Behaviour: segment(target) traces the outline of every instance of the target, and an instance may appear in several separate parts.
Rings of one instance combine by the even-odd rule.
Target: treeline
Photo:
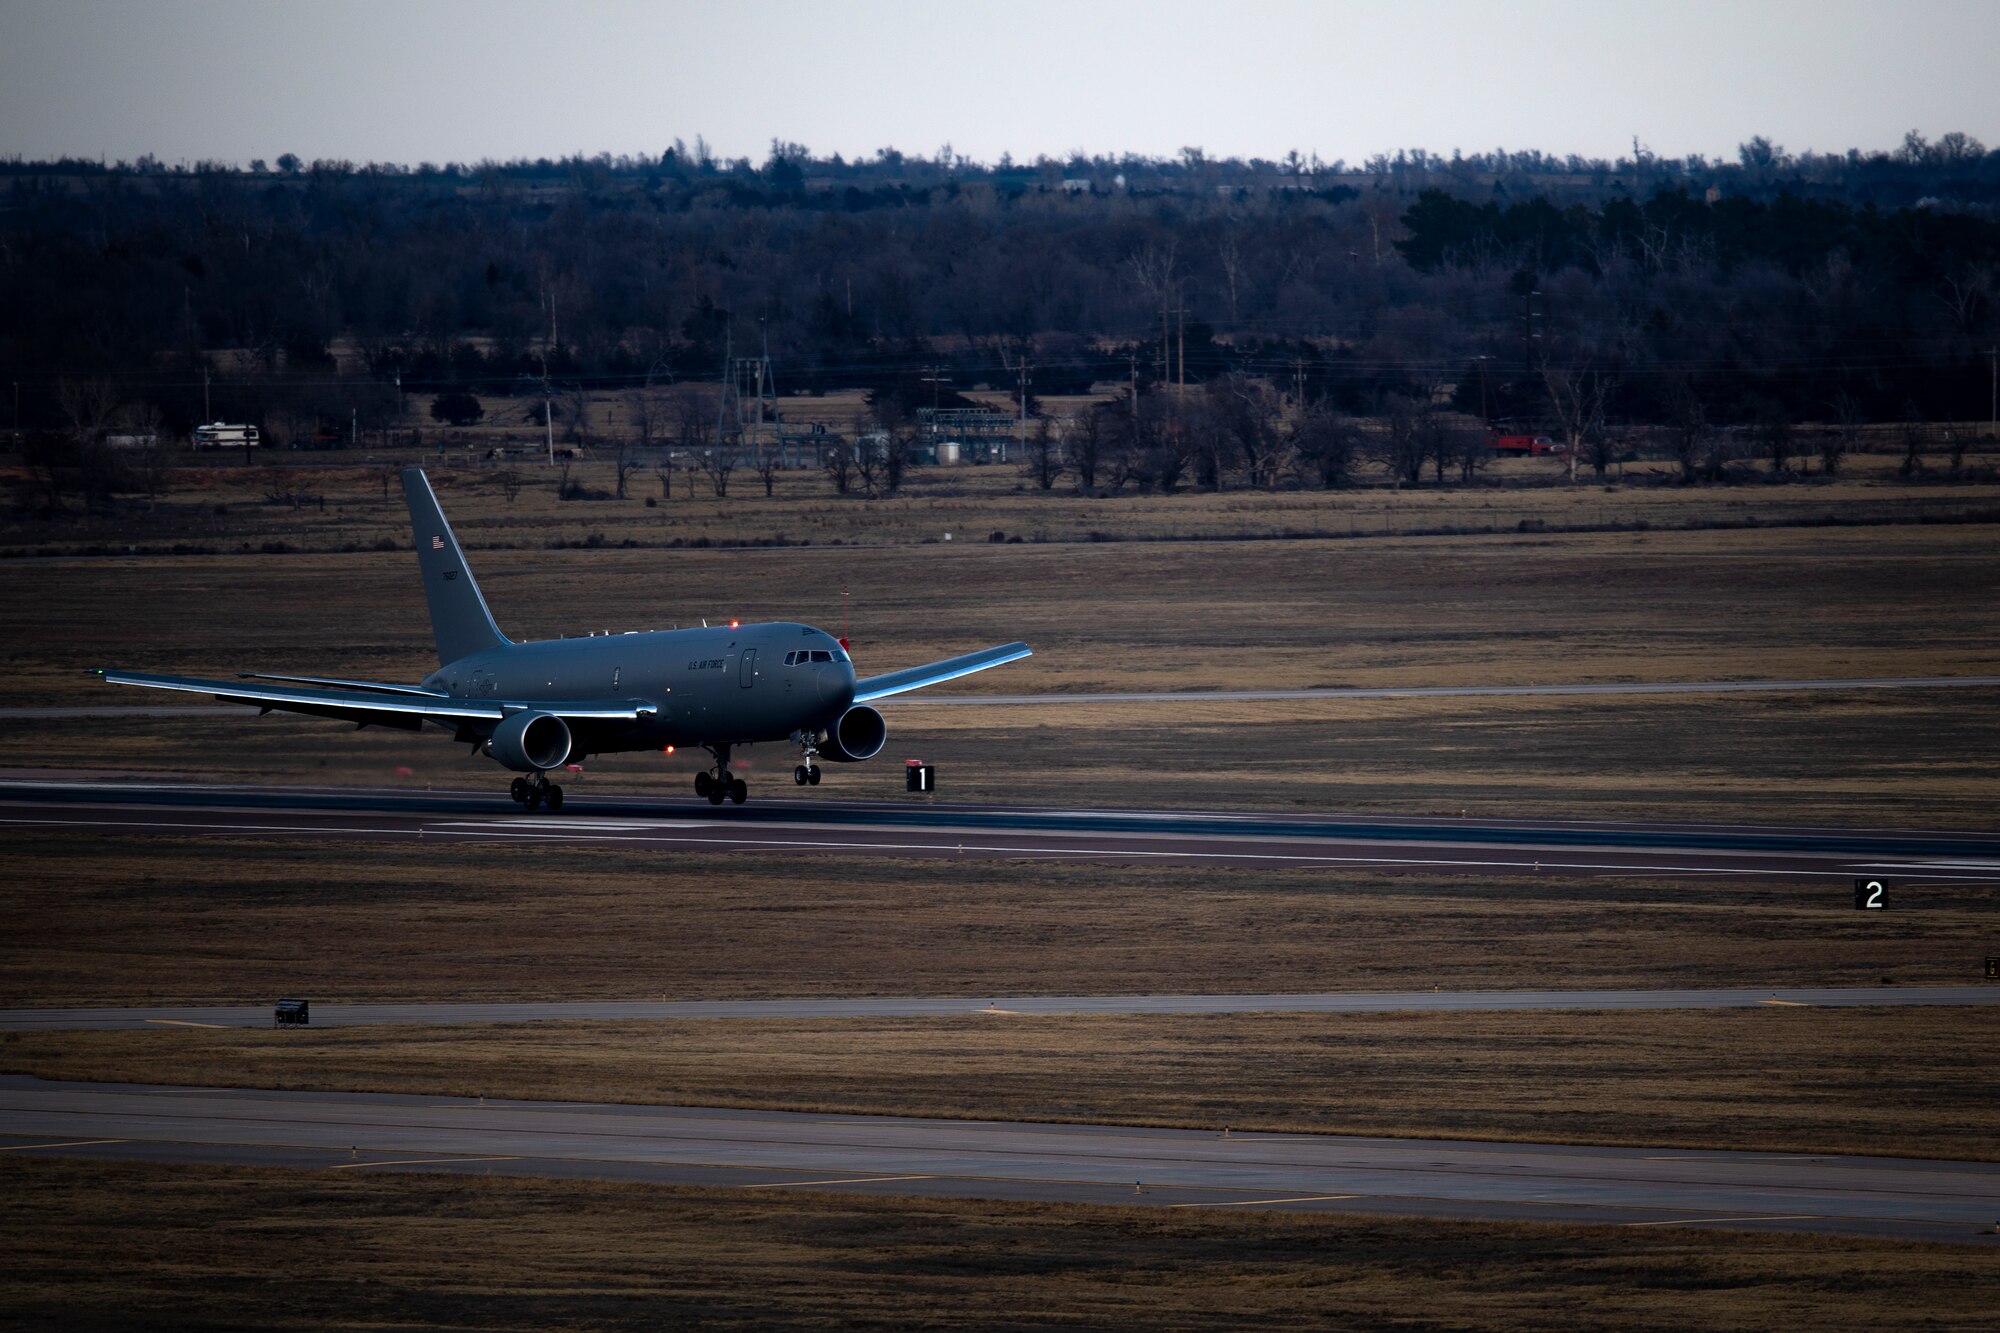
[[[16,385],[22,426],[70,430],[62,386],[103,380],[177,432],[206,416],[258,420],[273,412],[370,429],[392,423],[414,395],[632,389],[719,379],[727,355],[770,353],[781,394],[863,385],[914,406],[945,376],[953,387],[1079,393],[1095,382],[1253,382],[1300,408],[1380,419],[1389,402],[1454,402],[1463,412],[1590,441],[1636,425],[1968,420],[1986,416],[2000,286],[2000,154],[1954,134],[1932,143],[1913,136],[1897,153],[1793,156],[1755,139],[1729,164],[1635,155],[1609,164],[1518,153],[1385,156],[1366,164],[1119,157],[979,165],[952,153],[821,159],[783,143],[760,165],[678,145],[656,158],[393,168],[284,159],[251,167],[0,163],[0,379]]]

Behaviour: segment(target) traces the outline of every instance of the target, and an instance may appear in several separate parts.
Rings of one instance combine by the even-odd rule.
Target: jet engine
[[[830,730],[820,752],[824,759],[839,762],[856,762],[870,759],[880,752],[886,743],[886,722],[878,711],[868,705],[856,705],[846,710]]]
[[[489,755],[512,771],[534,773],[561,767],[572,753],[572,738],[570,729],[561,717],[550,714],[526,711],[512,714],[497,725],[486,748]]]

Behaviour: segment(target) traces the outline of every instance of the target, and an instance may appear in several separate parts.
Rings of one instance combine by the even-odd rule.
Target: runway
[[[1706,825],[1165,810],[1099,810],[825,798],[754,799],[749,805],[714,807],[696,799],[573,794],[560,815],[525,812],[496,792],[262,787],[113,780],[16,780],[0,782],[0,829],[68,829],[127,834],[475,844],[563,843],[637,850],[750,851],[813,856],[870,855],[956,859],[1090,860],[1135,863],[1494,875],[1714,877],[1838,881],[1871,876],[1906,882],[2000,883],[2000,834],[1710,824]]]
[[[1718,1008],[2000,1005],[2000,985],[1536,991],[1445,991],[1214,995],[1172,994],[1134,995],[958,997],[848,997],[760,1000],[607,1001],[468,1003],[313,1003],[310,1025],[321,1028],[392,1024],[517,1023],[551,1021],[611,1022],[759,1018],[899,1017],[1212,1014],[1714,1009]],[[265,1028],[272,1024],[272,1005],[85,1007],[0,1010],[0,1031],[157,1030],[167,1026]]]
[[[444,1171],[718,1186],[769,1193],[802,1188],[886,1194],[1126,1204],[1159,1208],[1245,1208],[1670,1227],[1707,1226],[1873,1236],[1992,1245],[2000,1202],[2000,1164],[1858,1157],[1201,1131],[370,1094],[314,1093],[63,1083],[0,1076],[0,1152],[65,1155],[104,1160],[259,1165],[329,1170]]]
[[[1299,689],[1052,693],[1025,695],[920,693],[877,700],[877,707],[991,706],[1331,700],[1363,699],[1645,695],[1973,688],[2000,688],[2000,676],[1960,677],[1894,677],[1781,680],[1731,679],[1705,681],[1388,687],[1341,686]],[[244,715],[244,705],[156,705],[107,703],[87,705],[0,707],[0,719],[36,720],[100,718]]]

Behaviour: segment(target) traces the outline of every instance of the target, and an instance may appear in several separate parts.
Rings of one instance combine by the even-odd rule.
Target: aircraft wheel
[[[822,771],[819,767],[815,766],[808,771],[808,778],[809,784],[815,786],[820,785]]]
[[[798,765],[794,771],[795,784],[799,786],[806,786],[812,781],[810,771],[803,765]]]
[[[730,798],[733,803],[740,806],[747,800],[747,782],[741,779],[736,779],[731,783]]]
[[[531,787],[524,800],[525,808],[532,811],[540,808],[543,800],[543,791]]]
[[[551,784],[545,794],[547,808],[552,813],[560,811],[563,803],[563,791],[560,785]]]
[[[705,770],[696,774],[694,782],[696,795],[705,797],[711,795],[712,781],[710,776]]]
[[[707,799],[711,805],[720,806],[724,799],[724,792],[720,784],[711,784],[705,794]]]
[[[529,784],[525,778],[517,776],[510,785],[510,795],[518,803],[524,803],[527,799]]]

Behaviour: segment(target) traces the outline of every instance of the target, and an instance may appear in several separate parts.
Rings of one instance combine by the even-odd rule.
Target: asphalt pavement
[[[1158,1208],[1241,1208],[1678,1227],[1772,1229],[1993,1245],[2000,1208],[2000,1164],[1832,1155],[1673,1150],[1164,1129],[398,1095],[60,1083],[0,1076],[0,1151],[130,1161],[265,1165],[337,1171],[439,1171],[691,1184],[767,1192],[807,1189],[907,1195],[1111,1203]]]
[[[1182,994],[967,997],[841,997],[756,1000],[605,1001],[461,1003],[311,1003],[311,1026],[324,1028],[388,1024],[515,1023],[549,1021],[607,1022],[747,1018],[921,1017],[984,1015],[998,1018],[1061,1015],[1168,1015],[1303,1012],[1315,1013],[1709,1009],[1722,1008],[2000,1005],[2000,985],[1529,991],[1426,991],[1272,994]],[[0,1010],[0,1031],[158,1029],[169,1027],[262,1028],[273,1024],[273,1004],[241,1005],[78,1007]]]
[[[136,780],[17,778],[0,782],[0,828],[60,828],[143,835],[411,841],[447,845],[553,842],[628,849],[746,851],[812,856],[877,855],[955,859],[1080,859],[1129,863],[1285,867],[1458,874],[1704,878],[1782,878],[1835,884],[1869,876],[1895,881],[2000,883],[2000,833],[1741,825],[1296,814],[1250,811],[1084,809],[948,803],[925,797],[884,801],[843,800],[830,796],[756,798],[745,806],[713,806],[692,798],[571,794],[561,814],[524,811],[497,791],[254,787]]]

